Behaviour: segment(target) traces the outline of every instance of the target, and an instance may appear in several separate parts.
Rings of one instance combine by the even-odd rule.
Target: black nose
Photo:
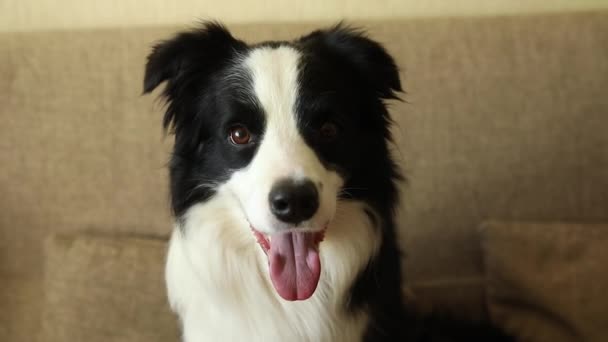
[[[296,181],[288,179],[277,182],[270,191],[269,200],[271,212],[280,220],[287,223],[297,224],[311,218],[315,213],[319,206],[318,192],[314,184],[310,180]]]

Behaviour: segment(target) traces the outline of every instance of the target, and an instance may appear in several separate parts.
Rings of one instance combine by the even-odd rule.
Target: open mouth
[[[268,258],[270,275],[273,285],[280,296],[288,301],[303,300],[310,298],[315,291],[319,281],[321,268],[319,254],[319,245],[323,239],[326,228],[318,232],[307,232],[289,231],[267,235],[260,232],[251,226],[255,238]]]

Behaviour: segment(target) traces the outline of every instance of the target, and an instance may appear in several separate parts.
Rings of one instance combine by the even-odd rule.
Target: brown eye
[[[337,125],[331,122],[326,122],[321,126],[320,131],[320,135],[323,140],[327,142],[332,141],[336,138],[339,132]]]
[[[251,135],[249,131],[245,126],[241,125],[236,125],[232,127],[231,126],[229,133],[230,139],[233,144],[238,145],[248,144],[251,140]]]

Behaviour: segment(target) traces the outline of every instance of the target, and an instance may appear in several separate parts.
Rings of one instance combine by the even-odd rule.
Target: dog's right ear
[[[198,73],[209,73],[216,69],[222,62],[227,60],[232,54],[247,46],[243,42],[235,39],[225,27],[216,22],[205,22],[201,28],[179,34],[173,38],[162,42],[155,46],[147,59],[143,86],[144,94],[151,92],[163,81],[169,81],[164,96],[171,97],[171,87],[188,71],[194,71]]]

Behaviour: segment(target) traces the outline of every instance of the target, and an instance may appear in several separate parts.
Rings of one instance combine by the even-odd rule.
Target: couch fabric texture
[[[404,201],[399,215],[408,281],[420,288],[421,300],[459,308],[462,293],[477,301],[471,308],[481,315],[484,307],[483,260],[477,227],[483,220],[599,222],[608,220],[608,12],[519,17],[432,19],[363,23],[372,37],[384,43],[402,69],[406,101],[390,103],[395,122],[396,155],[410,181],[403,185]],[[140,97],[145,58],[154,41],[168,37],[180,27],[0,34],[0,192],[0,341],[29,341],[57,324],[69,324],[59,316],[65,313],[104,317],[100,322],[115,323],[120,316],[155,320],[155,315],[136,315],[139,305],[148,305],[152,313],[166,310],[163,298],[131,297],[120,299],[121,291],[80,294],[94,280],[116,275],[106,284],[129,290],[142,287],[141,296],[163,290],[158,278],[152,279],[142,270],[128,268],[130,248],[117,241],[125,251],[124,260],[106,253],[114,242],[94,243],[76,237],[65,252],[43,248],[45,239],[55,233],[71,237],[86,232],[164,238],[171,230],[165,168],[172,139],[163,137],[161,126],[162,105],[152,97]],[[260,24],[230,27],[236,36],[251,42],[270,39],[291,39],[321,25]],[[73,288],[73,297],[99,311],[82,311],[62,295],[70,292],[70,284],[61,279],[69,279],[85,288]],[[77,251],[85,264],[76,264],[72,257],[59,263],[58,255]],[[147,257],[136,262],[151,273],[159,267]],[[144,330],[156,326],[154,322],[133,322]],[[128,337],[104,335],[107,341],[126,341]],[[100,258],[108,260],[107,270],[104,265],[86,263]],[[87,301],[96,298],[106,303],[102,307]],[[102,335],[107,327],[88,326]],[[162,247],[152,252],[161,262]]]
[[[489,222],[482,227],[481,240],[487,277],[487,294],[490,314],[495,321],[525,341],[550,342],[605,341],[608,337],[608,300],[606,294],[608,283],[606,272],[608,261],[608,224]]]
[[[52,342],[80,341],[95,342],[117,341],[128,342],[157,342],[179,341],[179,333],[176,320],[171,313],[164,295],[163,261],[166,248],[166,241],[161,239],[124,237],[112,237],[93,235],[59,235],[47,239],[45,246],[45,293],[41,332],[39,341]]]

